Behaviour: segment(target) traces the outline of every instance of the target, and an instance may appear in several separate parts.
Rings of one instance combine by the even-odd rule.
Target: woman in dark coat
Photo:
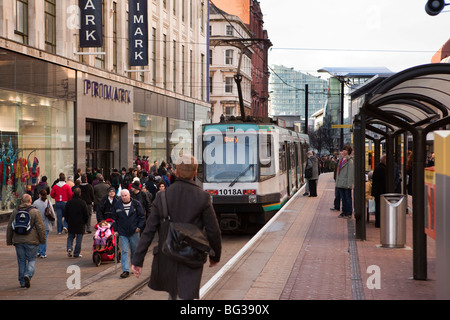
[[[68,224],[68,229],[67,248],[68,256],[72,257],[73,243],[74,238],[76,238],[75,250],[73,251],[73,255],[75,258],[80,257],[81,247],[83,235],[85,231],[85,227],[89,217],[88,208],[85,201],[81,197],[81,190],[78,188],[74,188],[73,193],[72,199],[67,202],[63,213],[65,220]]]
[[[307,154],[308,157],[305,169],[311,168],[312,170],[312,176],[308,178],[309,197],[317,197],[317,181],[319,177],[318,161],[316,156],[312,153],[314,152],[309,151]]]
[[[221,255],[221,235],[219,225],[211,201],[211,196],[197,185],[193,179],[196,173],[197,166],[183,165],[189,161],[183,159],[184,163],[177,164],[176,171],[177,178],[171,187],[157,193],[151,209],[151,213],[141,237],[132,262],[132,269],[136,277],[140,275],[145,256],[155,234],[159,230],[162,213],[161,193],[165,192],[166,196],[168,211],[172,221],[196,224],[200,229],[205,230],[211,247],[214,251],[214,256],[210,256],[210,266],[214,266],[219,262]],[[159,241],[153,252],[152,270],[149,285],[151,289],[168,292],[171,298],[192,299],[198,299],[203,266],[199,268],[194,269],[172,260],[162,253],[161,246],[165,239],[161,239],[164,232],[159,232]],[[184,169],[189,166],[189,170]]]

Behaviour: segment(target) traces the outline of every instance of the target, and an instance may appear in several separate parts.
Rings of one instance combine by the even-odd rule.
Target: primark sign
[[[102,47],[103,45],[102,15],[103,11],[102,6],[102,0],[79,0],[80,14],[80,47],[84,48],[93,47]]]
[[[148,65],[148,19],[147,0],[129,0],[129,23],[128,27],[129,33],[129,66],[144,66]],[[80,47],[84,48],[93,47],[103,47],[103,13],[102,0],[79,0],[80,16]]]
[[[129,66],[144,66],[148,65],[148,33],[147,4],[147,0],[131,0],[129,3],[129,50],[130,54],[129,59]]]

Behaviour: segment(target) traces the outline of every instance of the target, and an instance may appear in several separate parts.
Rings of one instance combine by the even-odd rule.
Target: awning
[[[366,133],[366,124],[369,124],[368,128],[375,130],[370,124],[375,122],[384,123],[391,136],[406,131],[412,132],[413,140],[413,167],[412,171],[413,201],[413,267],[414,279],[423,280],[427,279],[427,263],[425,225],[424,172],[426,149],[426,137],[428,133],[438,129],[445,128],[450,122],[450,64],[441,63],[423,65],[411,68],[391,76],[369,90],[364,96],[364,101],[360,110],[360,114],[355,117],[354,125],[355,145],[355,156],[359,161],[364,162],[364,141],[363,137]],[[358,199],[358,205],[355,204],[355,217],[365,210],[363,201]],[[355,185],[362,189],[364,181],[360,178]],[[363,224],[357,221],[357,227]],[[388,150],[388,156],[393,152]],[[393,174],[388,175],[392,180]],[[392,161],[388,165],[393,165]]]
[[[449,112],[450,114],[450,64],[439,63],[419,66],[398,73],[388,78],[382,82],[366,95],[362,111],[374,118],[388,122],[397,127],[411,131],[415,128],[420,128],[427,132],[433,131],[450,123]]]

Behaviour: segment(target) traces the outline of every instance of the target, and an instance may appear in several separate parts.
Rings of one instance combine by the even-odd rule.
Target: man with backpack
[[[45,228],[40,211],[32,206],[32,197],[28,194],[24,194],[21,199],[21,203],[18,208],[14,210],[10,217],[7,228],[6,241],[7,245],[14,245],[16,250],[18,265],[18,278],[21,288],[30,288],[30,281],[35,271],[38,248],[39,244],[46,244],[46,237]]]

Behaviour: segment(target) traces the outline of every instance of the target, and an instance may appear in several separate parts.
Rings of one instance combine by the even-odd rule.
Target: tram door
[[[90,167],[93,170],[98,167],[100,173],[104,176],[105,180],[109,180],[109,178],[113,168],[115,167],[114,158],[115,153],[112,147],[117,144],[113,140],[118,140],[119,125],[107,122],[86,121],[86,167]]]
[[[292,180],[291,182],[292,177],[291,158],[291,146],[289,142],[285,142],[286,158],[286,163],[287,187],[287,195],[289,196],[291,195],[292,187]]]
[[[295,169],[294,167],[295,173],[295,187],[297,191],[299,187],[300,175],[300,165],[299,152],[300,144],[296,142],[295,144],[294,142],[294,153]]]

